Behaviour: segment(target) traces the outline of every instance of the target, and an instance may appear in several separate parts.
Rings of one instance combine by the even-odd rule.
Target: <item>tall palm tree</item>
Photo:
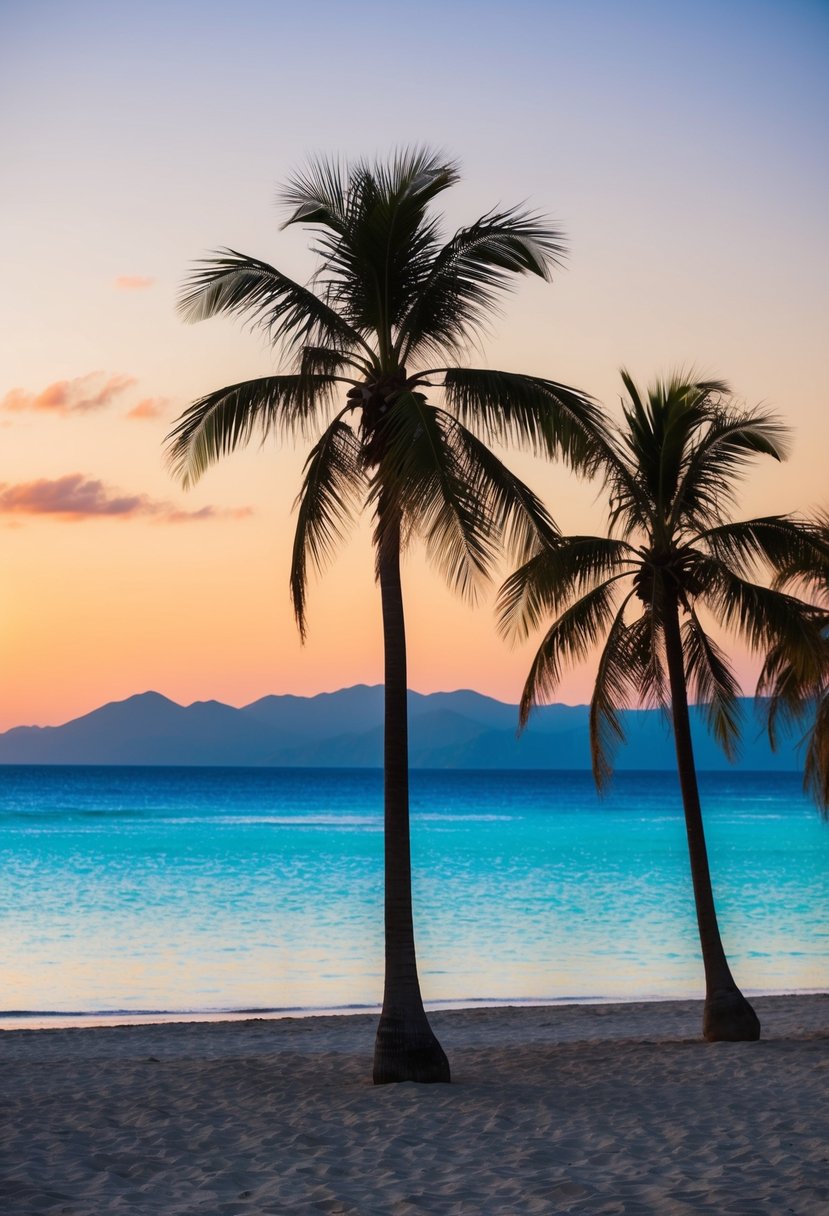
[[[290,583],[297,624],[304,637],[308,567],[323,568],[360,510],[370,512],[382,606],[385,666],[385,989],[374,1059],[374,1081],[449,1081],[449,1066],[424,1013],[417,974],[412,916],[409,832],[406,656],[400,558],[408,542],[417,537],[451,586],[471,597],[504,546],[523,559],[556,528],[539,499],[492,453],[486,442],[518,441],[547,456],[564,455],[576,468],[590,465],[599,410],[587,397],[565,386],[543,378],[458,366],[458,359],[492,313],[498,296],[520,273],[548,278],[563,256],[563,237],[540,216],[523,209],[491,211],[444,241],[430,204],[459,178],[456,165],[426,150],[405,150],[386,163],[359,162],[349,167],[319,159],[292,179],[280,198],[291,210],[285,225],[303,224],[314,229],[318,269],[309,286],[301,285],[265,262],[227,249],[198,264],[179,301],[186,319],[198,320],[220,313],[240,314],[262,328],[279,349],[283,372],[228,386],[193,402],[168,436],[170,461],[186,486],[214,462],[255,435],[315,436],[296,503],[297,519]],[[427,388],[441,388],[441,404],[427,400]]]
[[[624,739],[619,710],[638,701],[667,708],[672,722],[706,983],[703,1033],[708,1040],[758,1039],[760,1022],[734,980],[721,941],[711,883],[689,721],[688,692],[703,706],[708,725],[729,758],[734,756],[739,736],[738,685],[726,656],[709,633],[703,613],[734,631],[756,652],[780,646],[799,668],[813,664],[820,645],[813,607],[757,578],[813,555],[814,527],[785,515],[733,522],[729,516],[740,476],[755,456],[783,457],[785,431],[770,412],[735,408],[727,384],[675,376],[641,395],[627,372],[622,373],[628,396],[621,432],[609,435],[600,461],[610,499],[610,529],[607,537],[573,536],[546,542],[502,587],[498,603],[502,628],[523,635],[555,615],[533,660],[520,702],[520,721],[525,724],[532,707],[555,693],[565,662],[584,660],[598,640],[604,639],[590,706],[589,723],[594,777],[600,789],[611,776],[612,747]]]

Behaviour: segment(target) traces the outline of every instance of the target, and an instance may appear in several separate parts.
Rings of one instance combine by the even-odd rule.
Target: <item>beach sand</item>
[[[398,1216],[414,1214],[649,1213],[816,1214],[829,1211],[829,995],[756,998],[765,1038],[757,1044],[708,1044],[699,1040],[701,1006],[694,1002],[457,1010],[429,1015],[453,1065],[452,1086],[372,1086],[370,1079],[374,1017],[368,1015],[0,1032],[0,1210],[6,1215],[106,1216],[110,1213],[223,1216],[305,1213]]]

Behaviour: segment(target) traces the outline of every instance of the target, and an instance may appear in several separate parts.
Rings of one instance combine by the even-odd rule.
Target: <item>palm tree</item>
[[[594,778],[600,790],[611,776],[612,748],[624,739],[619,710],[638,701],[668,708],[672,722],[706,983],[703,1031],[708,1040],[747,1040],[759,1038],[760,1022],[734,980],[721,942],[711,883],[690,728],[688,692],[702,705],[709,728],[730,759],[739,739],[738,685],[726,656],[708,632],[704,612],[739,635],[756,652],[781,647],[799,669],[814,663],[820,644],[813,607],[757,579],[757,574],[781,571],[794,561],[812,560],[814,527],[785,515],[734,522],[729,518],[739,477],[755,456],[783,457],[785,431],[770,412],[735,408],[727,384],[675,376],[641,395],[627,372],[622,373],[628,397],[621,432],[609,435],[600,461],[610,499],[610,529],[607,537],[573,536],[548,542],[506,581],[498,598],[501,628],[522,635],[555,615],[533,660],[520,702],[520,722],[525,725],[532,707],[555,693],[565,662],[584,660],[600,638],[604,640],[590,706],[589,723]]]
[[[417,973],[412,917],[409,833],[406,654],[400,560],[407,543],[418,537],[450,585],[471,598],[504,547],[524,558],[556,528],[540,501],[492,452],[486,442],[519,441],[548,456],[563,455],[577,468],[590,465],[598,407],[574,389],[537,377],[458,366],[457,360],[492,312],[498,296],[521,273],[547,278],[563,256],[563,237],[540,216],[521,208],[487,213],[444,242],[430,204],[459,178],[456,165],[425,150],[406,150],[384,163],[316,161],[290,181],[280,198],[291,210],[285,225],[304,224],[314,229],[318,269],[309,286],[301,285],[267,263],[228,249],[202,261],[187,282],[179,305],[187,320],[198,320],[219,313],[239,314],[262,328],[280,351],[282,373],[224,387],[192,403],[168,436],[170,464],[188,486],[213,462],[258,434],[285,437],[315,435],[296,504],[297,518],[290,583],[296,619],[304,637],[308,567],[323,568],[360,510],[370,511],[383,618],[385,670],[385,990],[375,1049],[374,1081],[449,1081],[449,1065],[424,1013]],[[442,388],[442,405],[427,400],[426,388]],[[427,367],[435,359],[451,365]]]

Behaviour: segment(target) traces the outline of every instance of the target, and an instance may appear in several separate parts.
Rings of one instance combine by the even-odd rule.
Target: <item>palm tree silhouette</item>
[[[587,468],[594,456],[598,408],[581,393],[543,378],[459,366],[457,360],[492,312],[498,296],[520,273],[548,277],[563,255],[563,236],[537,214],[519,208],[486,214],[444,242],[430,204],[459,178],[456,165],[427,150],[404,150],[385,163],[315,161],[290,181],[281,199],[291,209],[287,223],[312,227],[319,270],[307,287],[260,260],[226,249],[200,263],[185,286],[180,309],[192,321],[223,313],[240,314],[263,328],[282,355],[285,373],[231,385],[199,399],[184,412],[168,437],[170,464],[187,486],[213,462],[259,433],[289,438],[315,434],[297,501],[297,523],[291,571],[291,594],[299,628],[304,637],[308,567],[323,568],[360,510],[370,511],[383,618],[385,673],[385,987],[374,1057],[374,1081],[449,1081],[449,1065],[424,1013],[417,972],[412,916],[409,829],[406,654],[400,559],[408,542],[417,537],[451,586],[471,598],[504,548],[522,560],[556,529],[541,502],[486,445],[515,440],[546,456],[564,455],[576,468]],[[442,405],[427,400],[426,388],[442,388]],[[423,366],[436,358],[449,366]]]
[[[711,882],[690,727],[688,693],[701,703],[710,729],[730,759],[739,739],[738,685],[725,655],[708,631],[700,610],[738,634],[756,652],[778,648],[798,670],[813,669],[822,646],[814,607],[756,579],[759,572],[779,572],[795,561],[814,561],[815,526],[784,515],[734,522],[728,517],[740,476],[754,456],[784,457],[785,430],[773,413],[735,408],[727,385],[719,381],[696,381],[677,375],[641,395],[627,372],[622,373],[628,396],[620,433],[609,432],[600,463],[610,497],[610,529],[607,537],[573,536],[548,542],[504,583],[499,596],[500,627],[521,636],[555,614],[532,663],[520,702],[520,722],[525,725],[532,707],[555,693],[565,663],[585,659],[598,640],[604,639],[589,714],[593,773],[599,789],[610,779],[613,746],[624,739],[619,710],[640,700],[669,710],[672,722],[706,985],[703,1032],[708,1040],[751,1040],[760,1037],[760,1021],[734,981],[721,941]]]

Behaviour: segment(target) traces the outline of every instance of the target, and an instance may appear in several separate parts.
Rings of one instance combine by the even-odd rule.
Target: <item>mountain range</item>
[[[272,694],[239,709],[213,700],[183,706],[153,691],[108,704],[57,727],[18,726],[0,735],[0,764],[168,765],[330,767],[381,767],[382,761],[383,686],[357,686],[311,697]],[[517,707],[468,690],[429,694],[409,693],[410,761],[414,768],[505,769],[589,769],[588,706],[553,705],[536,710],[525,733],[517,735]],[[628,741],[617,750],[616,767],[621,770],[666,770],[675,764],[668,724],[659,710],[625,710],[622,720]],[[748,770],[787,771],[799,769],[801,761],[792,738],[773,754],[754,705],[748,698],[743,703],[744,732],[739,767]],[[693,708],[692,718],[698,767],[702,770],[724,770],[730,766],[704,727],[699,709]]]

